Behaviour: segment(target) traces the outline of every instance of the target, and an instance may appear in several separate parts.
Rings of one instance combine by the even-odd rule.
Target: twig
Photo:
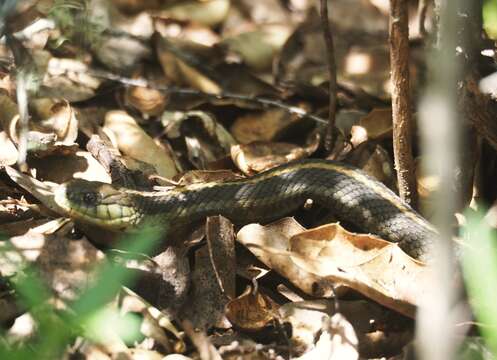
[[[235,100],[243,102],[247,104],[257,105],[263,108],[269,108],[273,107],[280,108],[300,118],[307,118],[321,124],[328,124],[328,121],[315,115],[309,113],[298,107],[288,105],[277,100],[262,97],[239,94],[240,93],[224,92],[216,94],[203,92],[195,89],[185,88],[181,88],[173,86],[165,86],[153,84],[143,78],[130,78],[117,75],[104,71],[88,70],[87,73],[93,76],[118,82],[125,85],[150,88],[163,91],[167,93],[173,93],[183,95],[192,95],[202,97],[209,101],[220,100]]]
[[[419,32],[423,38],[426,38],[427,33],[425,25],[427,12],[429,4],[431,0],[420,0],[419,2],[418,9],[418,13],[419,21],[418,26]]]
[[[325,147],[327,151],[331,151],[334,141],[334,132],[336,115],[337,101],[337,85],[336,68],[334,44],[328,16],[328,0],[320,0],[321,9],[320,13],[321,17],[321,24],[327,52],[327,60],[329,75],[329,106],[328,125],[325,137]]]
[[[21,170],[25,170],[26,166],[27,150],[27,140],[29,120],[28,103],[28,89],[33,82],[36,76],[36,71],[33,60],[30,53],[24,48],[23,44],[9,33],[6,36],[6,41],[14,56],[14,61],[16,68],[16,97],[19,115],[19,121],[18,148],[19,154],[17,162]]]
[[[417,195],[414,160],[413,160],[411,143],[412,135],[412,119],[410,105],[409,72],[409,50],[408,27],[408,15],[407,2],[404,0],[391,0],[390,27],[390,47],[391,69],[391,78],[393,86],[392,97],[393,133],[393,144],[394,154],[400,197],[410,204],[415,209],[417,205]]]

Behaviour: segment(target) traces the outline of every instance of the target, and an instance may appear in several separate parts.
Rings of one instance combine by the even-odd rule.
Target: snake
[[[338,220],[354,225],[362,232],[376,235],[383,239],[397,244],[405,253],[421,261],[429,261],[437,231],[432,225],[385,185],[359,169],[346,164],[329,160],[306,159],[292,162],[270,169],[250,177],[221,182],[196,183],[171,187],[158,191],[141,191],[100,182],[75,179],[60,185],[55,192],[54,200],[68,215],[76,221],[116,231],[131,232],[146,227],[157,228],[168,234],[213,215],[223,215],[239,226],[255,222],[269,222],[287,215],[302,206],[308,198],[331,210]]]

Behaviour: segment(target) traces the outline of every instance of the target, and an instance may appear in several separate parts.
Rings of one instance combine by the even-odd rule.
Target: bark
[[[415,209],[417,205],[417,194],[414,161],[412,153],[412,120],[410,104],[409,77],[409,50],[408,27],[408,16],[407,1],[403,0],[390,0],[391,11],[390,18],[390,42],[391,78],[393,87],[392,98],[393,130],[393,143],[395,163],[400,197],[408,203]]]

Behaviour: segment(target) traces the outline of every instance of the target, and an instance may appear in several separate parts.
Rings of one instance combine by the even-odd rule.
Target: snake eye
[[[83,194],[82,199],[85,204],[91,206],[91,205],[95,205],[98,202],[99,198],[98,194],[94,192],[87,192]]]

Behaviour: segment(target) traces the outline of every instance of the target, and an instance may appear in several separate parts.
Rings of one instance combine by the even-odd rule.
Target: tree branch
[[[412,141],[412,119],[410,106],[409,73],[409,51],[408,28],[408,15],[407,2],[404,0],[390,0],[391,9],[390,18],[390,48],[391,70],[391,78],[393,86],[392,99],[393,129],[393,141],[394,155],[400,196],[414,208],[417,206],[417,195],[414,160],[413,160],[411,143]]]

